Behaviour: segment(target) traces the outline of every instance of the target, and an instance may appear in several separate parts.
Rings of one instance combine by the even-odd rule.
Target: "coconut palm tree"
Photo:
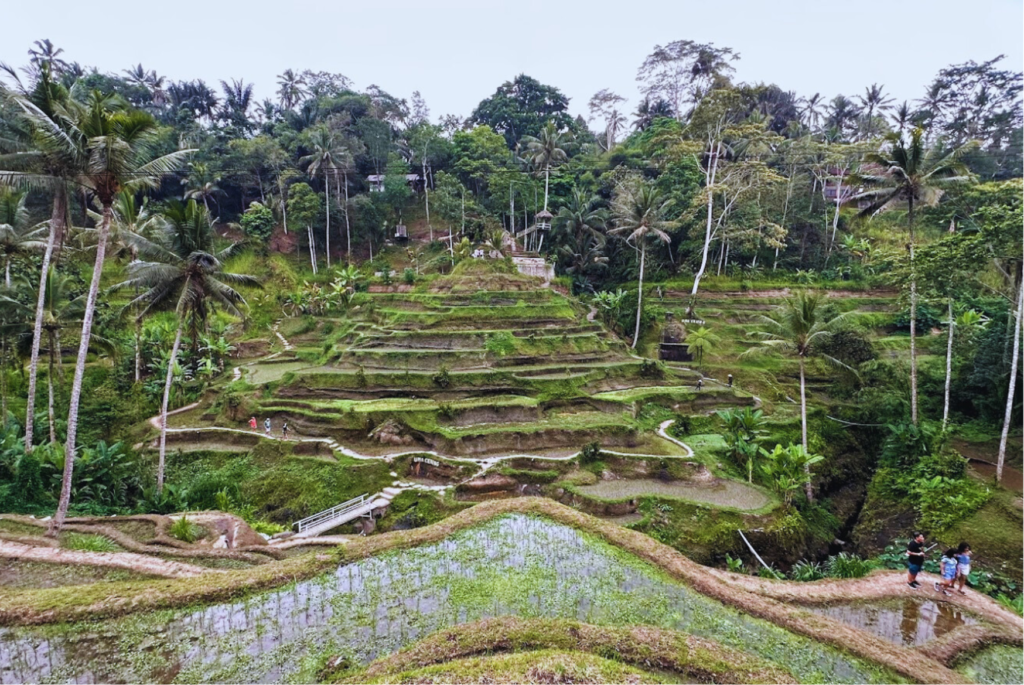
[[[550,169],[567,160],[568,157],[565,148],[574,138],[570,132],[559,132],[554,123],[548,122],[540,132],[538,137],[524,136],[522,140],[525,145],[525,158],[532,164],[535,169],[543,169],[545,180],[545,190],[543,210],[548,211]]]
[[[23,85],[15,70],[1,66],[15,84],[13,89],[0,88],[0,96],[14,103],[11,111],[17,113],[17,119],[12,115],[12,131],[23,133],[22,138],[14,143],[15,152],[0,159],[0,185],[41,190],[51,193],[52,203],[45,248],[43,253],[31,343],[26,408],[24,447],[26,454],[32,452],[34,436],[34,417],[39,355],[45,300],[45,285],[56,245],[62,244],[65,226],[69,223],[68,208],[68,187],[71,180],[84,166],[87,160],[81,136],[72,135],[74,115],[80,108],[74,106],[67,88],[53,79],[52,61],[60,51],[54,52],[48,40],[42,45],[36,41],[44,56],[32,72],[33,82]]]
[[[908,247],[910,262],[910,349],[911,373],[911,417],[915,426],[918,422],[916,333],[917,283],[914,263],[915,255],[914,212],[918,205],[934,205],[947,187],[971,180],[971,174],[961,160],[965,153],[974,147],[974,142],[951,149],[925,146],[923,130],[916,128],[907,139],[901,133],[891,133],[885,137],[882,150],[865,155],[865,169],[854,177],[856,181],[869,188],[856,196],[855,200],[868,200],[868,206],[860,212],[861,216],[871,215],[885,208],[905,204],[907,208],[908,236]]]
[[[874,132],[874,127],[875,115],[892,109],[893,98],[887,97],[884,91],[884,85],[873,84],[869,87],[866,87],[864,95],[856,97],[861,105],[861,110],[864,115],[864,119],[866,126],[866,133],[869,138]]]
[[[150,114],[136,110],[122,110],[115,101],[94,90],[86,104],[76,106],[78,113],[66,139],[79,142],[86,155],[86,163],[74,179],[80,186],[91,192],[103,210],[97,235],[95,261],[82,319],[82,326],[74,379],[70,393],[64,469],[60,498],[48,535],[55,536],[62,526],[70,501],[76,445],[79,409],[86,362],[109,233],[113,218],[113,205],[121,190],[155,187],[165,175],[179,168],[192,150],[181,150],[154,158],[152,153],[159,124]]]
[[[813,130],[817,129],[822,120],[824,115],[823,106],[823,99],[820,93],[816,93],[808,98],[801,98],[799,113],[808,129]]]
[[[182,198],[186,200],[193,199],[200,199],[209,212],[209,200],[224,193],[218,184],[222,178],[213,172],[207,164],[199,162],[194,162],[188,164],[189,170],[185,178],[181,179],[181,185],[186,189]]]
[[[665,230],[672,224],[665,218],[674,200],[664,198],[660,190],[650,184],[639,182],[634,184],[624,184],[620,186],[613,199],[613,219],[615,227],[610,233],[626,236],[626,242],[640,251],[637,313],[635,330],[631,347],[635,349],[638,343],[642,310],[643,283],[647,242],[654,240],[669,243],[670,237]]]
[[[191,199],[187,204],[174,203],[164,212],[167,222],[163,244],[136,235],[133,240],[145,260],[133,262],[129,267],[129,278],[115,289],[133,288],[143,291],[127,305],[126,309],[138,308],[137,318],[141,319],[152,312],[167,309],[173,310],[178,324],[168,363],[161,408],[161,430],[157,479],[157,493],[163,489],[166,446],[166,420],[174,372],[184,330],[187,325],[193,346],[197,346],[206,328],[209,313],[218,306],[233,315],[241,317],[245,299],[233,286],[260,287],[259,281],[252,276],[223,272],[223,261],[237,251],[237,243],[215,254],[213,246],[213,221],[208,211]]]
[[[332,178],[336,180],[339,163],[345,156],[346,152],[334,132],[324,126],[318,126],[310,133],[308,141],[313,151],[300,159],[300,164],[307,165],[307,173],[312,179],[319,175],[324,178],[325,199],[326,241],[327,267],[330,268],[330,212],[331,208],[330,189]]]
[[[305,79],[302,75],[296,74],[292,69],[288,69],[278,76],[278,83],[279,87],[277,93],[280,105],[284,109],[291,109],[299,102],[306,93],[305,83]]]
[[[49,229],[46,223],[28,226],[28,213],[25,207],[27,194],[10,189],[0,189],[0,253],[4,260],[4,283],[6,288],[11,288],[11,263],[14,259],[46,250],[46,235]]]
[[[801,444],[806,452],[808,446],[807,406],[806,397],[805,364],[808,357],[819,356],[834,365],[849,369],[849,367],[838,360],[821,352],[816,344],[829,335],[848,317],[849,313],[839,315],[830,319],[825,318],[821,307],[823,299],[818,293],[800,293],[789,298],[778,306],[773,316],[761,316],[758,321],[764,328],[759,331],[752,331],[749,335],[759,341],[759,345],[746,351],[744,355],[779,353],[795,356],[799,362],[801,422]],[[808,479],[806,489],[807,499],[813,503],[813,489]]]

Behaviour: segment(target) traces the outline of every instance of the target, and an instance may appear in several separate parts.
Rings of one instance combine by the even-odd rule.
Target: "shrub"
[[[639,372],[640,377],[647,379],[660,379],[664,377],[664,366],[655,360],[643,359]]]
[[[66,535],[62,542],[62,547],[67,549],[92,552],[116,552],[120,550],[119,546],[109,539],[100,535],[84,534],[71,532]]]
[[[261,243],[265,243],[271,236],[275,222],[273,214],[268,208],[258,202],[252,202],[249,207],[242,215],[240,219],[240,225],[247,236]]]
[[[814,581],[826,577],[821,564],[804,560],[799,560],[793,567],[790,572],[790,577],[794,580],[804,582]]]
[[[587,443],[580,452],[579,459],[581,464],[593,464],[600,460],[601,456],[601,448],[600,443],[595,441],[596,442]]]
[[[272,535],[289,530],[287,526],[265,521],[259,520],[250,523],[250,526],[255,532],[267,535]]]
[[[200,536],[201,531],[197,525],[188,520],[184,513],[169,529],[169,534],[173,537],[184,542],[191,543],[196,541]]]
[[[1024,616],[1024,595],[1018,595],[1015,597],[1010,597],[1004,594],[999,594],[996,598],[1000,605],[1020,615]]]
[[[403,272],[402,279],[405,284],[409,285],[413,285],[416,280],[416,274],[414,269],[410,268],[405,268]]]
[[[517,348],[517,342],[515,337],[510,331],[501,331],[490,334],[485,342],[485,349],[490,353],[499,357],[503,357],[515,352]]]
[[[451,403],[444,402],[439,404],[438,411],[439,415],[445,418],[450,419],[454,418],[456,414],[456,410]]]
[[[842,552],[837,555],[829,557],[825,564],[825,572],[828,577],[849,579],[850,578],[859,578],[864,576],[874,569],[873,562],[845,552]]]
[[[451,385],[451,379],[450,372],[447,366],[442,365],[439,369],[439,371],[432,376],[433,383],[442,389],[447,388]]]
[[[785,575],[771,567],[765,567],[763,566],[758,569],[757,577],[763,578],[781,580],[785,579]]]
[[[736,573],[742,573],[744,569],[744,561],[740,558],[734,558],[726,553],[726,564],[729,571]]]

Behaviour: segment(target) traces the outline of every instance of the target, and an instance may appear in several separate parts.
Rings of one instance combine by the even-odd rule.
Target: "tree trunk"
[[[945,431],[948,421],[950,402],[951,376],[951,367],[953,346],[954,332],[953,299],[949,297],[948,302],[948,332],[946,362],[944,393],[944,403],[942,425],[942,430]]]
[[[544,207],[544,211],[547,211],[548,206],[549,188],[549,176],[550,166],[549,164],[545,166],[545,186]]]
[[[345,204],[344,213],[346,225],[346,251],[347,263],[351,266],[351,235],[348,202],[349,204],[349,199],[347,179],[347,172],[343,173],[344,191],[344,196]]]
[[[47,535],[54,538],[62,527],[69,506],[76,448],[78,417],[85,367],[98,295],[112,215],[110,203],[105,203],[99,230],[93,271],[84,311],[74,379],[69,399],[64,469],[59,503]]]
[[[40,344],[42,335],[42,325],[46,302],[48,274],[57,236],[62,232],[67,211],[67,202],[66,189],[61,187],[56,190],[54,195],[47,244],[43,254],[31,347],[27,397],[24,446],[26,454],[31,452],[33,447],[35,401]]]
[[[326,195],[325,202],[326,232],[326,240],[325,244],[326,252],[326,265],[329,270],[331,265],[330,260],[330,191],[330,179],[325,174],[325,191]]]
[[[48,370],[48,406],[49,438],[51,444],[56,442],[54,403],[54,394],[53,377],[55,369],[54,358],[54,340],[52,331],[48,332],[49,339]]]
[[[801,355],[799,358],[800,380],[801,431],[802,445],[806,453],[808,450],[808,437],[807,420],[806,397],[805,368],[805,358]],[[805,492],[809,502],[814,503],[813,488],[810,479],[810,472],[809,465],[805,465],[805,473],[808,478],[805,488]]]
[[[917,296],[915,262],[914,230],[913,225],[913,198],[908,200],[909,246],[909,252],[911,272],[910,293],[910,352],[911,374],[911,416],[913,425],[918,426],[917,360],[916,355],[916,329],[917,307]]]
[[[315,239],[312,226],[308,224],[307,231],[311,264],[311,269],[314,275],[317,274],[317,267],[316,254]]]
[[[5,270],[5,285],[10,290],[11,286],[10,265],[11,259],[8,255],[6,259]]]
[[[431,243],[434,242],[434,238],[432,226],[430,220],[429,195],[429,184],[427,178],[427,173],[426,158],[424,157],[422,168],[423,174],[425,207],[426,217],[429,233],[429,239]]]
[[[135,383],[139,383],[141,379],[141,329],[142,325],[141,320],[137,318],[135,324],[135,370],[134,368]]]
[[[164,481],[166,446],[167,416],[170,393],[173,381],[173,373],[176,360],[179,352],[183,329],[183,313],[179,311],[178,316],[179,323],[173,345],[166,375],[161,410],[161,428],[157,477],[157,495],[162,492]]]
[[[6,430],[8,426],[8,413],[7,408],[8,404],[7,397],[7,336],[0,336],[0,422]]]
[[[707,264],[710,245],[713,219],[713,190],[720,151],[721,143],[713,148],[711,166],[706,175],[706,189],[708,194],[707,203],[707,209],[706,230],[701,263],[698,271],[695,275],[691,294],[691,298],[697,295],[700,280],[704,275]]]
[[[1009,385],[1007,401],[998,454],[996,474],[997,483],[1001,481],[1005,458],[1008,436],[1012,414],[1017,372],[1020,352],[1021,317],[1024,306],[1024,280],[1021,281],[1016,312],[1014,316],[1013,339]]]
[[[633,340],[631,347],[635,350],[638,343],[640,328],[642,309],[642,296],[643,282],[645,263],[645,244],[641,238],[641,255],[639,277],[638,298],[636,322]]]

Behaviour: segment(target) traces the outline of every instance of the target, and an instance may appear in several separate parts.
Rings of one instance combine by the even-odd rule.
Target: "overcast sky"
[[[731,47],[742,55],[734,78],[747,82],[773,82],[800,95],[859,94],[869,83],[881,83],[898,100],[918,98],[939,69],[949,64],[1006,55],[1005,68],[1023,70],[1024,3],[1019,0],[948,0],[829,2],[822,0],[674,0],[632,2],[535,0],[367,0],[353,1],[271,0],[182,0],[132,4],[130,11],[111,2],[1,0],[4,41],[0,41],[0,61],[21,66],[34,39],[48,38],[65,50],[64,58],[114,73],[139,63],[173,80],[201,78],[212,85],[234,77],[254,82],[258,99],[274,95],[277,74],[288,68],[341,72],[352,79],[359,90],[373,83],[404,99],[418,89],[426,99],[433,119],[448,112],[465,116],[504,81],[524,72],[570,96],[572,113],[586,113],[586,102],[595,91],[607,87],[629,98],[630,111],[638,99],[635,71],[653,46],[682,38]]]

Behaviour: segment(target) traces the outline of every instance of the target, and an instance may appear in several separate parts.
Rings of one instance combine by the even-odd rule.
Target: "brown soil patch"
[[[9,541],[0,541],[0,557],[55,564],[96,566],[126,569],[137,573],[168,578],[188,578],[200,575],[208,570],[193,565],[170,561],[140,554],[115,552],[111,553],[90,552],[26,545]]]

